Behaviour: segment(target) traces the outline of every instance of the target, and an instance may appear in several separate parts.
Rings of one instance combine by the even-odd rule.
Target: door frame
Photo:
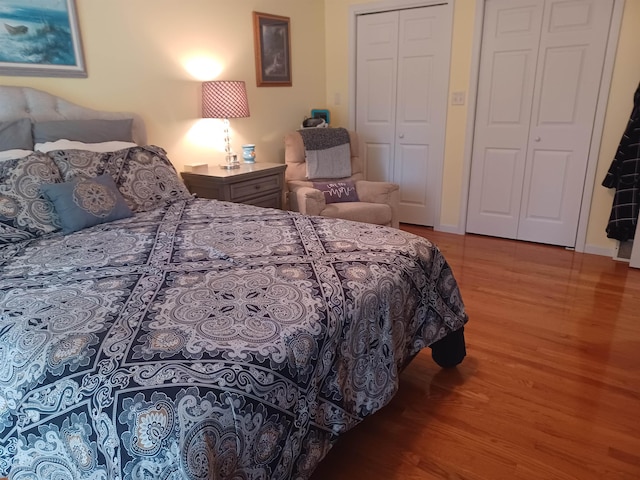
[[[349,31],[348,62],[349,68],[348,83],[348,90],[349,100],[348,105],[349,113],[348,124],[350,129],[355,130],[356,122],[356,87],[357,47],[356,43],[357,33],[357,17],[361,15],[406,9],[441,5],[447,7],[447,15],[451,22],[450,29],[449,48],[452,49],[453,22],[454,4],[455,0],[385,0],[353,5],[349,6]],[[440,188],[436,196],[437,200],[433,208],[434,229],[439,231],[440,227],[443,184],[444,158],[439,172],[440,178]],[[447,66],[448,74],[447,104],[448,106],[450,79],[450,57]],[[443,140],[443,150],[446,146],[446,140]],[[446,136],[446,116],[445,118],[445,138]],[[364,165],[365,174],[368,166]]]
[[[585,252],[587,230],[591,208],[591,204],[596,178],[596,174],[612,77],[625,0],[614,0],[613,8],[597,104],[587,164],[575,245],[574,249],[578,252]],[[469,85],[469,107],[467,119],[463,165],[462,192],[458,234],[465,234],[466,229],[469,191],[470,187],[472,154],[473,148],[480,65],[480,56],[484,23],[484,16],[486,0],[476,0],[470,84]]]

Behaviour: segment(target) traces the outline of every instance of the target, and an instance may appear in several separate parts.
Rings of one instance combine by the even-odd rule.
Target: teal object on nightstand
[[[243,154],[243,159],[245,163],[255,163],[255,145],[253,144],[244,144],[246,145],[242,145]]]

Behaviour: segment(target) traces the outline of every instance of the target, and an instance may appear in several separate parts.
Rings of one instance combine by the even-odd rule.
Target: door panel
[[[388,143],[378,144],[371,142],[366,142],[360,151],[362,156],[366,159],[369,164],[367,168],[367,178],[373,181],[386,181],[390,174],[390,160],[392,156],[391,147]]]
[[[568,175],[570,171],[571,152],[553,151],[547,151],[537,150],[532,160],[532,167],[527,190],[529,194],[526,200],[527,210],[523,212],[526,219],[534,221],[543,221],[560,222],[564,199],[565,186],[569,180]]]
[[[467,232],[511,238],[517,237],[523,183],[536,67],[538,41],[543,12],[542,3],[536,0],[501,0],[486,2],[481,60],[468,209]]]
[[[401,145],[397,163],[396,164],[396,176],[397,180],[402,186],[399,193],[400,200],[400,204],[409,207],[413,206],[420,207],[428,204],[425,186],[424,179],[428,177],[428,169],[429,147],[425,145]]]
[[[400,184],[400,198],[399,215],[402,222],[423,225],[434,225],[436,210],[440,208],[448,89],[448,69],[447,24],[444,17],[446,12],[446,6],[432,6],[401,11],[399,16],[398,79],[394,175],[392,180]]]
[[[577,230],[596,107],[613,4],[612,0],[488,0],[485,4],[485,23],[483,31],[475,131],[468,208],[467,231],[471,232],[574,247]],[[499,201],[505,202],[502,211],[494,204]]]
[[[393,175],[393,158],[395,135],[395,123],[398,33],[399,12],[387,12],[378,14],[358,16],[357,20],[356,103],[356,127],[362,144],[361,148],[366,177],[373,181],[389,181]]]
[[[505,185],[506,188],[491,189],[487,188],[483,189],[481,193],[480,210],[488,215],[509,216],[513,210],[513,200],[514,196],[513,187],[516,174],[517,157],[520,152],[519,150],[497,149],[487,149],[485,153],[484,184],[489,184],[493,181]]]
[[[528,108],[523,104],[526,97],[526,77],[532,61],[529,51],[518,51],[516,52],[497,52],[494,56],[490,82],[490,94],[491,102],[488,106],[489,110],[488,117],[488,125],[495,126],[502,124],[509,124],[517,127],[529,121],[524,114],[529,112]]]
[[[449,7],[444,5],[364,15],[357,17],[356,128],[360,136],[367,179],[377,181],[391,181],[400,184],[399,221],[423,225],[433,225],[440,208],[448,89],[451,16]]]
[[[596,107],[613,4],[613,0],[547,0],[541,33],[532,116],[531,134],[528,145],[527,162],[522,206],[518,230],[518,239],[573,247],[575,243]]]

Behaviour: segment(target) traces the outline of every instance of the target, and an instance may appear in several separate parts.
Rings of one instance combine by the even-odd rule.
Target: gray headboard
[[[133,118],[132,135],[135,142],[140,145],[147,144],[146,130],[144,122],[139,115],[132,113],[98,111],[77,105],[43,91],[27,87],[9,86],[0,86],[0,121],[14,120],[22,118],[30,118],[33,122],[62,120],[104,119],[111,120]]]

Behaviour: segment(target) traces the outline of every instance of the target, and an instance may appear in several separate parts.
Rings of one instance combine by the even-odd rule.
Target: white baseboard
[[[585,248],[583,253],[591,254],[609,257],[615,260],[616,252],[616,248],[603,247],[592,245],[586,244]],[[466,232],[460,230],[459,226],[455,225],[440,225],[438,226],[434,226],[434,231],[453,234],[464,235]]]
[[[447,225],[439,224],[441,225],[434,226],[434,231],[436,231],[446,233],[450,233],[455,234],[462,235],[466,234],[465,233],[463,229],[462,231],[458,225]]]
[[[613,258],[616,252],[614,248],[602,247],[586,244],[585,248],[583,253],[599,255],[608,257]]]

